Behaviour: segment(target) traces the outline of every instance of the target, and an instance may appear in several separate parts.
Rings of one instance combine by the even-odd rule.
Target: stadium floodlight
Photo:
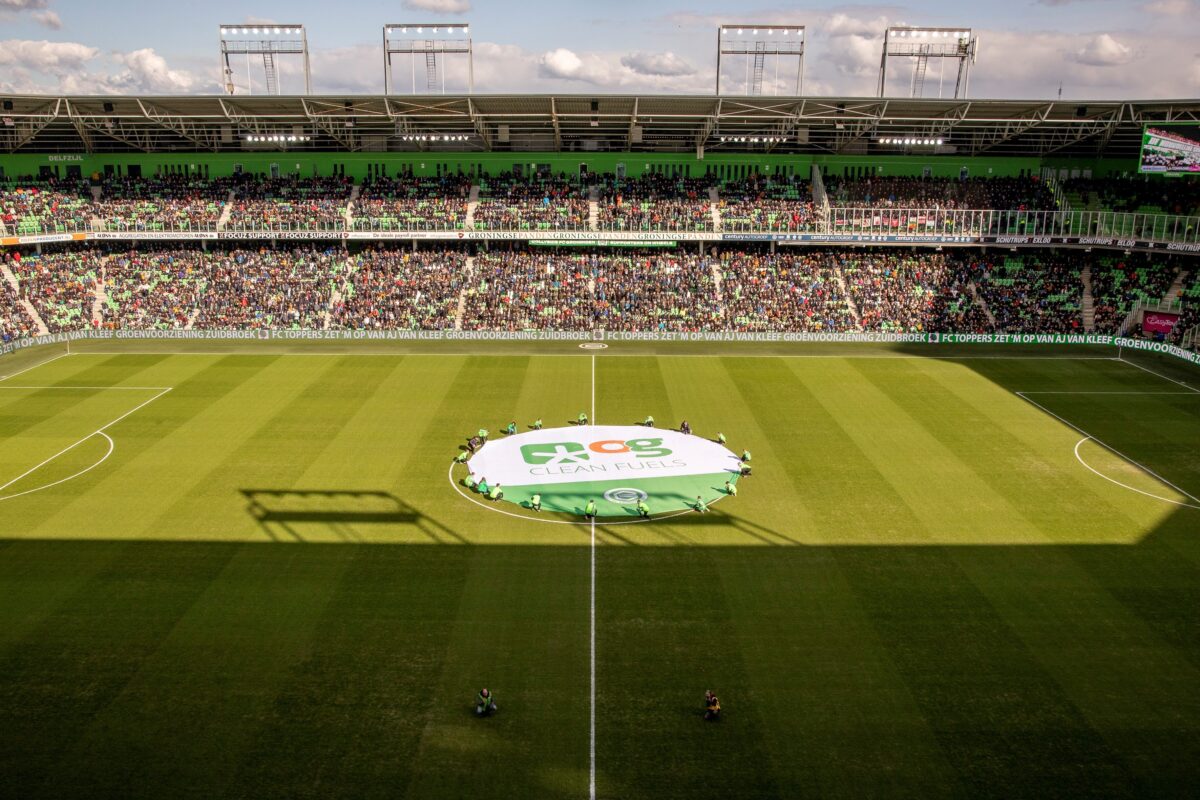
[[[272,25],[268,27],[247,27],[224,24],[219,26],[222,82],[228,95],[235,95],[236,87],[231,56],[246,55],[246,92],[253,95],[253,82],[250,64],[252,57],[262,57],[265,78],[266,93],[276,95],[281,93],[280,77],[277,60],[281,56],[299,55],[303,58],[304,94],[311,94],[311,77],[309,51],[304,25],[290,24]]]
[[[722,56],[745,56],[746,77],[745,82],[747,96],[761,96],[764,73],[770,57],[774,67],[774,94],[779,94],[779,67],[781,62],[796,62],[794,95],[799,95],[802,90],[806,26],[786,25],[757,25],[749,28],[751,39],[743,38],[746,28],[719,24],[717,31],[717,49],[716,94],[720,96]],[[777,32],[788,39],[774,38]]]
[[[944,145],[944,138],[939,137],[917,136],[901,136],[899,137],[881,137],[876,140],[877,143],[886,146],[909,147],[935,147]]]
[[[391,94],[393,90],[392,55],[409,55],[411,60],[412,94],[417,94],[417,64],[419,57],[424,63],[426,92],[433,92],[439,89],[445,95],[446,85],[445,68],[440,63],[447,55],[465,55],[467,59],[467,92],[473,94],[473,48],[469,25],[465,23],[446,24],[442,23],[398,24],[387,24],[383,26],[384,94]]]
[[[878,84],[878,93],[881,98],[885,93],[889,58],[909,58],[913,60],[913,69],[910,81],[910,96],[915,98],[923,95],[930,58],[936,58],[943,67],[947,59],[955,61],[957,68],[953,97],[957,99],[968,95],[970,66],[975,63],[978,46],[978,38],[970,28],[929,28],[892,26],[885,30]],[[938,97],[942,96],[944,70],[940,70],[938,80]]]

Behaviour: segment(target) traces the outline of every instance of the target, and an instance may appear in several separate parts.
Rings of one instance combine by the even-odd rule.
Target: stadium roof
[[[615,151],[691,153],[702,147],[707,153],[899,154],[904,149],[877,141],[882,138],[943,139],[939,153],[1039,156],[1053,154],[1092,157],[1137,157],[1144,124],[1200,121],[1200,100],[1120,101],[947,100],[886,98],[568,95],[395,95],[385,96],[1,96],[0,152],[63,153],[104,152],[262,152],[282,145],[250,140],[250,136],[297,136],[287,150],[374,152],[600,152]]]

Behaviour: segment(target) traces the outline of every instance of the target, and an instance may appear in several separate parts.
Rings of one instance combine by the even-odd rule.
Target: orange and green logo
[[[637,438],[628,440],[610,439],[593,441],[588,443],[574,442],[553,442],[522,445],[520,451],[525,463],[533,465],[550,465],[576,463],[590,461],[591,454],[610,455],[632,454],[636,458],[662,457],[671,454],[672,450],[663,446],[663,438]]]

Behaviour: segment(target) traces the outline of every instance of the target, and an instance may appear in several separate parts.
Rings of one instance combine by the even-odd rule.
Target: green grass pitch
[[[570,345],[412,347],[410,352],[273,349],[96,342],[63,358],[41,349],[1,361],[0,392],[0,517],[0,797],[583,798],[596,798],[869,797],[1180,797],[1200,787],[1200,393],[1196,371],[1158,360],[1117,361],[1106,351],[963,350],[941,359],[902,349],[616,345],[594,357]],[[754,452],[754,474],[707,514],[592,529],[507,505],[482,507],[457,493],[447,474],[462,438],[482,426],[564,424],[586,408],[601,423],[689,420],[701,436],[724,430],[732,450]],[[496,692],[499,715],[474,719],[472,696],[484,684]],[[701,720],[702,693],[719,693],[726,717],[712,725]]]

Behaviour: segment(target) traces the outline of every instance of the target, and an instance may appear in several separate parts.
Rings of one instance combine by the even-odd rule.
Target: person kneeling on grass
[[[751,462],[751,454],[749,450],[744,450],[740,460],[743,462]]]
[[[577,425],[588,425],[588,417],[586,412],[581,411],[577,419]]]
[[[597,512],[597,508],[594,500],[589,500],[585,507],[585,517],[589,519],[595,519]]]
[[[732,496],[737,496],[737,490],[736,486],[731,482],[727,480],[725,483],[725,491],[727,495]]]
[[[542,507],[541,502],[541,498],[540,494],[533,494],[530,500],[530,506],[532,510],[540,512]]]
[[[652,428],[655,427],[655,423],[654,419],[652,415],[647,415],[647,416],[643,423],[644,426]]]
[[[460,464],[465,464],[469,457],[469,453],[466,451],[460,451],[455,457],[454,462]]]
[[[636,507],[639,517],[648,519],[650,516],[650,512],[647,503],[643,500],[638,500]]]
[[[485,477],[481,477],[476,487],[477,491],[481,494],[486,495],[489,493],[490,489]]]
[[[541,430],[543,427],[543,422],[541,418],[539,418],[534,421],[532,428],[535,430]]]
[[[515,421],[511,421],[508,426],[504,430],[505,435],[513,435],[517,433],[517,426]]]
[[[689,423],[685,419],[681,424],[680,428],[680,432],[686,435],[690,435],[692,431]]]
[[[705,720],[712,721],[719,718],[721,708],[719,700],[715,694],[709,689],[705,694],[705,711],[704,716]]]
[[[495,501],[502,499],[503,493],[500,484],[496,483],[487,494],[488,499]]]
[[[478,484],[469,473],[463,480],[463,485],[470,490],[474,491],[478,489]]]
[[[723,432],[718,432],[716,441],[723,446],[726,442],[726,438]]]
[[[695,510],[700,513],[704,513],[708,512],[707,504],[703,500],[701,496],[697,496],[696,501],[694,506]]]
[[[476,715],[482,717],[487,716],[498,711],[494,698],[487,688],[482,688],[478,694],[476,700]]]

